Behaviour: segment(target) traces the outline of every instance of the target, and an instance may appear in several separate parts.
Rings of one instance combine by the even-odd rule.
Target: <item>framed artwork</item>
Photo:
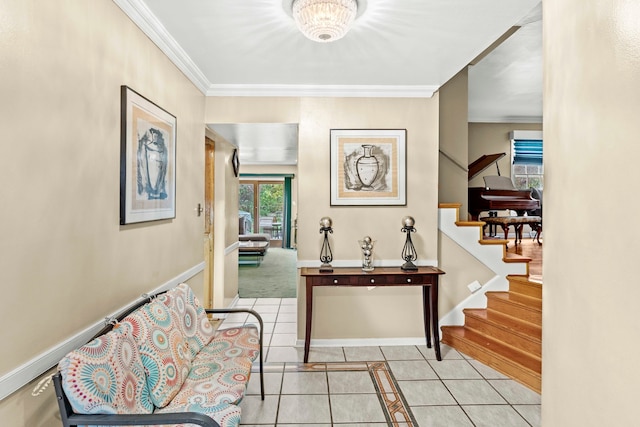
[[[375,129],[357,130],[331,129],[330,134],[330,202],[332,206],[346,205],[351,206],[392,205],[406,205],[406,129]]]
[[[120,171],[120,225],[142,222],[175,218],[176,214],[176,117],[172,115],[127,86],[121,86],[121,148]]]

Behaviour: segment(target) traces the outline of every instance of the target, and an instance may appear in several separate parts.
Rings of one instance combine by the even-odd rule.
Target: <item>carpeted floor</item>
[[[289,298],[296,297],[297,289],[297,270],[296,266],[297,258],[297,252],[291,249],[275,248],[269,248],[260,266],[248,265],[243,265],[239,266],[239,294],[240,298]]]

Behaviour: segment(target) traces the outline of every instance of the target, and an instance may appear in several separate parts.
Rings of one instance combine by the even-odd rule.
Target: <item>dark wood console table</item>
[[[431,338],[430,323],[432,327],[435,351],[437,360],[441,360],[439,340],[438,311],[438,285],[439,275],[444,274],[443,270],[433,267],[419,267],[417,271],[404,271],[397,267],[376,267],[374,271],[364,272],[361,268],[355,267],[353,268],[334,268],[332,273],[320,272],[318,268],[301,268],[301,276],[306,277],[306,321],[304,355],[304,363],[308,362],[311,333],[313,300],[313,287],[319,286],[421,286],[423,290],[423,313],[424,325],[427,347],[431,348]]]

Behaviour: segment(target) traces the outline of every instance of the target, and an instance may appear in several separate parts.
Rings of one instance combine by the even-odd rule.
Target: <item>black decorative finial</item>
[[[330,263],[333,259],[333,257],[328,238],[328,233],[333,233],[332,224],[331,218],[327,217],[323,217],[320,221],[320,233],[324,233],[324,237],[322,247],[320,254],[320,260],[322,263],[319,270],[321,272],[333,272],[333,269]]]
[[[418,270],[418,267],[412,262],[417,260],[417,255],[416,250],[412,242],[411,237],[411,232],[418,232],[414,227],[415,222],[414,218],[410,216],[407,216],[402,219],[403,226],[401,230],[403,232],[407,235],[405,243],[402,252],[402,258],[405,262],[401,267],[402,270],[409,271],[413,271]]]

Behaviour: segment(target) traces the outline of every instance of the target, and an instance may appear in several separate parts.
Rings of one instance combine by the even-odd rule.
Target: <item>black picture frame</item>
[[[121,88],[120,194],[120,225],[176,218],[176,148],[177,120],[175,116],[124,84]]]

